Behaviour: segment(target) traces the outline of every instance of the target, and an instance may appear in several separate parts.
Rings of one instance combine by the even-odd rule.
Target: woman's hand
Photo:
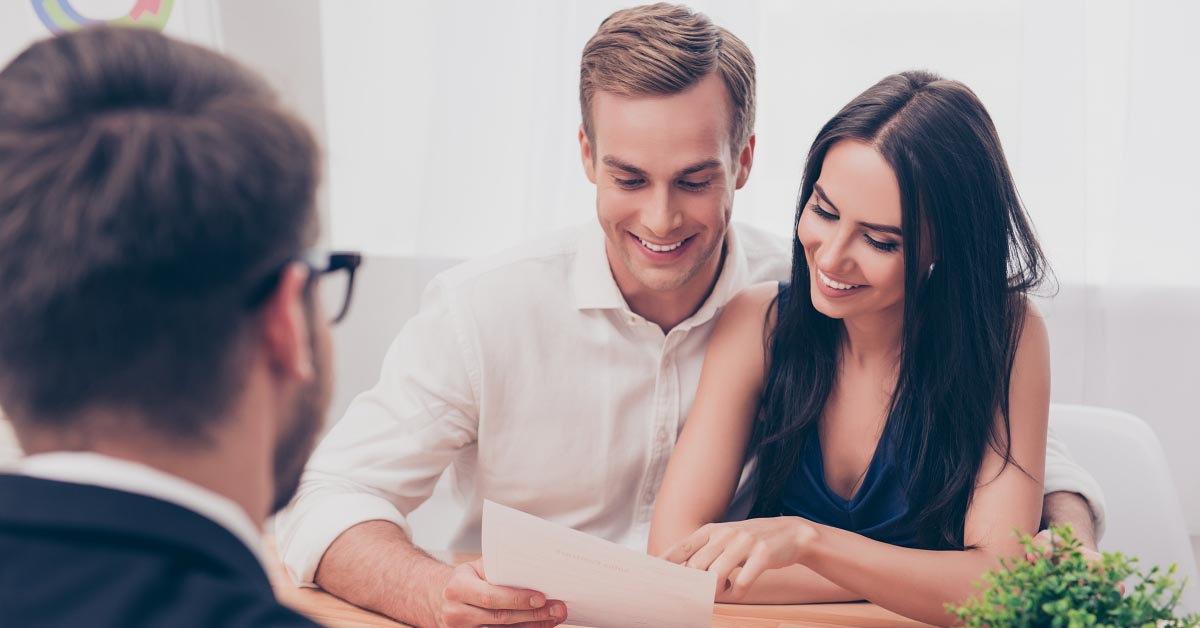
[[[807,520],[796,517],[776,517],[706,525],[687,538],[671,547],[662,557],[671,562],[715,573],[717,577],[717,595],[727,599],[741,598],[764,571],[802,563],[818,534],[816,526]]]

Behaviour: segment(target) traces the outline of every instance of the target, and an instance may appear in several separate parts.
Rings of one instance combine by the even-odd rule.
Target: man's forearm
[[[314,580],[323,589],[358,606],[381,613],[421,628],[438,628],[438,612],[441,594],[454,569],[436,560],[413,545],[405,533],[393,523],[384,521],[369,521],[357,525],[343,532],[327,550],[319,563]]]
[[[1097,545],[1094,521],[1091,509],[1087,500],[1077,493],[1061,491],[1048,494],[1044,498],[1041,524],[1043,528],[1068,524],[1072,526],[1076,536],[1085,547],[1092,550],[1097,550]]]

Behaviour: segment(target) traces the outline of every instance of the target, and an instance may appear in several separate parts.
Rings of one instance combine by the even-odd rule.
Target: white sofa
[[[1178,576],[1190,579],[1181,602],[1189,611],[1200,611],[1200,580],[1177,493],[1168,468],[1161,443],[1149,426],[1136,416],[1111,409],[1054,403],[1051,408],[1051,422],[1057,435],[1065,442],[1075,460],[1091,472],[1102,488],[1107,504],[1106,532],[1100,543],[1101,551],[1116,551],[1139,557],[1141,567],[1147,570],[1152,566],[1166,567],[1175,562],[1178,566]]]

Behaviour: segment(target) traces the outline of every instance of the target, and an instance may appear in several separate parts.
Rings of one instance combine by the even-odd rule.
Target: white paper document
[[[716,574],[684,567],[486,500],[483,509],[482,545],[485,576],[488,582],[497,585],[532,589],[565,603],[568,611],[567,624],[597,628],[706,628],[711,626],[716,582]]]

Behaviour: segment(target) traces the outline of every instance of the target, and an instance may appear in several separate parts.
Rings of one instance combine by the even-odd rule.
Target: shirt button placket
[[[654,406],[654,419],[658,426],[652,448],[653,454],[649,468],[650,475],[642,497],[642,507],[644,520],[649,521],[652,516],[654,500],[663,477],[672,447],[670,428],[672,424],[678,424],[678,418],[673,416],[678,410],[677,392],[678,388],[677,381],[678,372],[674,361],[673,348],[675,337],[669,335],[664,343],[663,352],[660,357]]]

